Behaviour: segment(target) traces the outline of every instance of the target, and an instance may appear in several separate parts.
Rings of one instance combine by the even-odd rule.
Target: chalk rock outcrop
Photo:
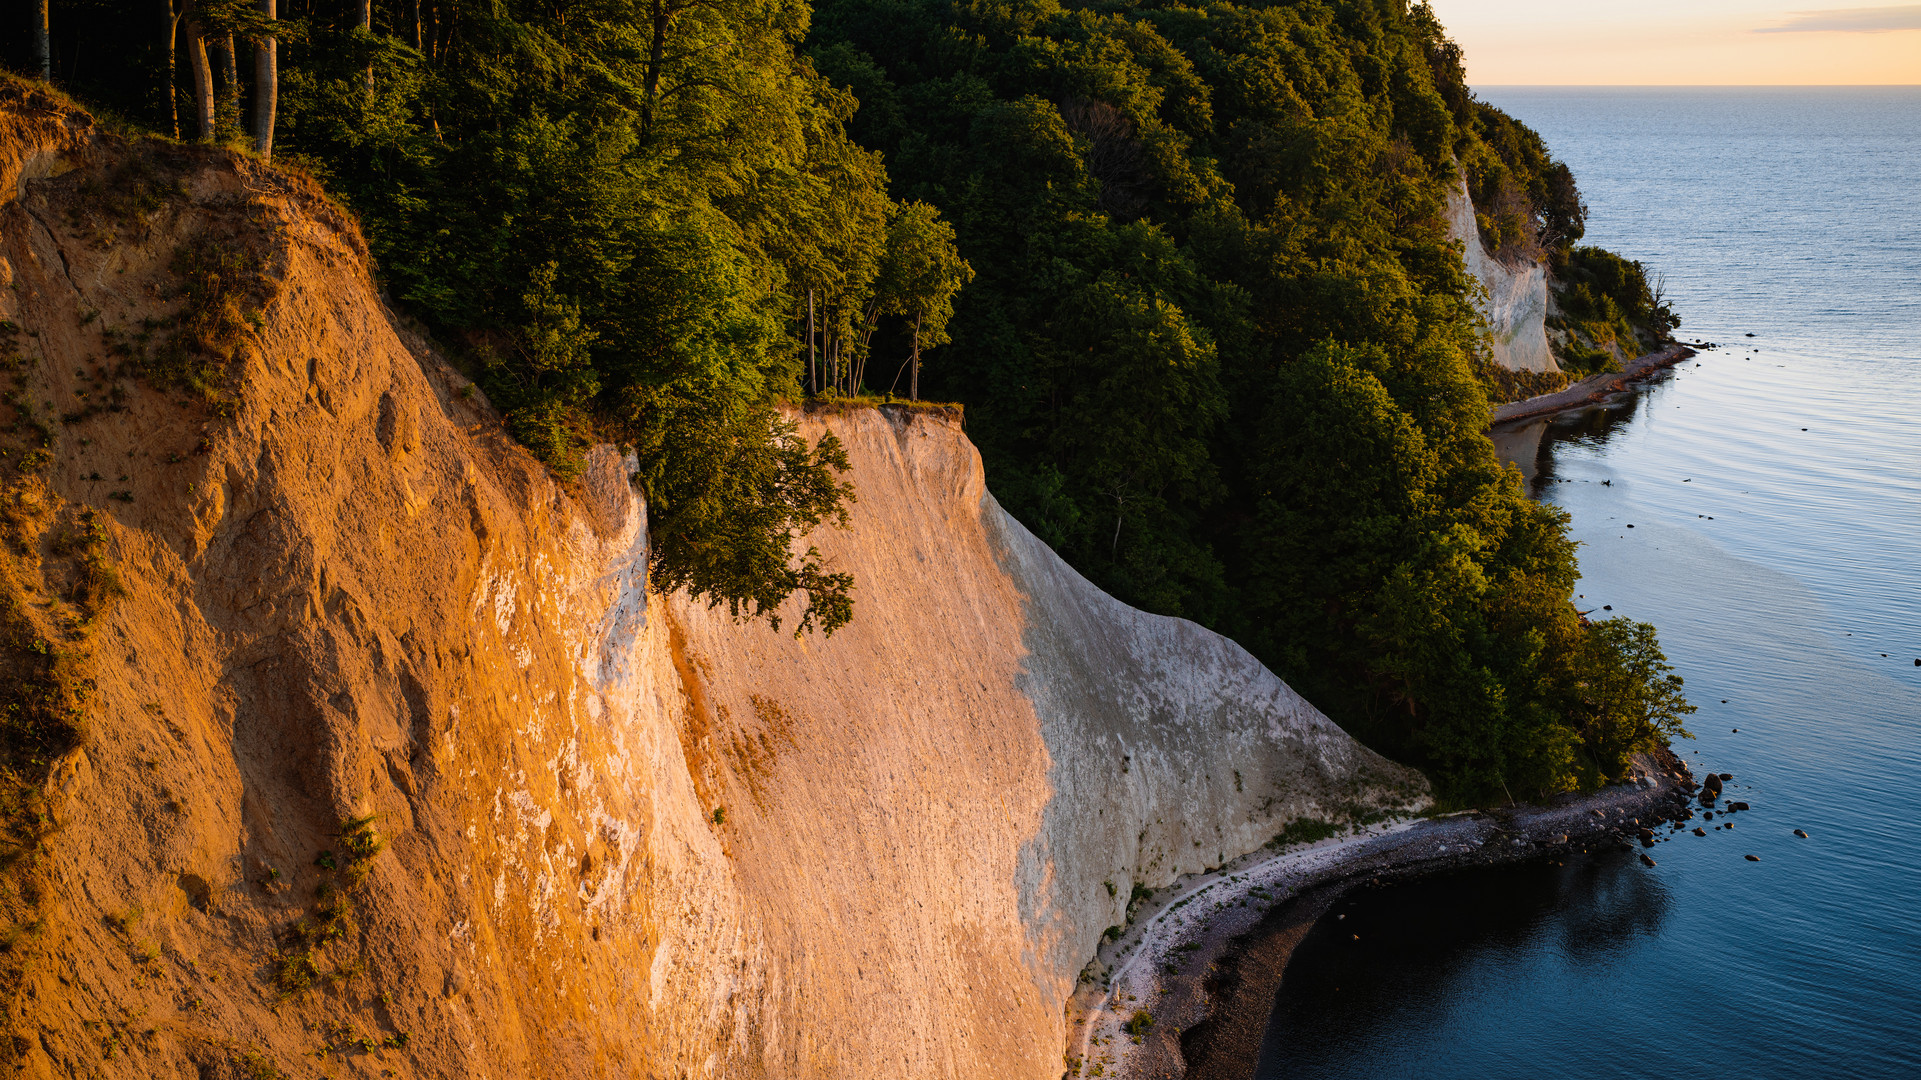
[[[39,921],[10,946],[3,1048],[24,1077],[310,1075],[317,1055],[332,1075],[451,1077],[996,1077],[1049,1080],[1061,1073],[1066,1001],[1105,928],[1122,921],[1130,892],[1256,848],[1291,820],[1422,801],[1421,779],[1359,746],[1233,643],[1188,622],[1135,612],[1092,587],[997,506],[956,420],[881,409],[801,417],[809,438],[832,430],[847,444],[859,493],[850,525],[808,538],[858,582],[856,621],[830,638],[797,637],[647,588],[645,508],[617,451],[599,447],[582,482],[566,489],[506,438],[483,398],[381,305],[359,233],[312,185],[225,152],[127,147],[79,128],[19,133],[71,122],[6,87],[0,177],[37,176],[0,195],[0,315],[20,326],[21,401],[101,404],[47,430],[52,460],[0,464],[18,542],[1,555],[20,602],[53,610],[60,537],[90,510],[123,595],[62,645],[86,656],[88,741],[56,763],[44,787],[56,822],[11,914]],[[220,405],[157,388],[115,366],[129,343],[164,346],[180,303],[180,250],[198,244],[242,253],[253,274]],[[163,197],[123,207],[101,192],[154,175]]]
[[[1509,370],[1543,372],[1560,371],[1550,349],[1545,324],[1550,302],[1546,267],[1536,262],[1512,266],[1489,253],[1481,240],[1473,206],[1463,177],[1449,199],[1447,211],[1450,237],[1462,243],[1466,268],[1484,292],[1475,298],[1475,305],[1487,322],[1489,348],[1494,361]]]

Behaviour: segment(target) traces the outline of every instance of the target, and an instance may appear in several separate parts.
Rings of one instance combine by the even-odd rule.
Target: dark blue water
[[[1483,96],[1538,129],[1575,171],[1591,209],[1588,239],[1661,269],[1690,336],[1725,343],[1624,406],[1548,426],[1532,458],[1538,495],[1569,509],[1582,550],[1584,604],[1655,623],[1699,710],[1679,751],[1702,769],[1735,774],[1732,796],[1753,804],[1732,829],[1660,844],[1653,869],[1626,854],[1458,875],[1354,896],[1305,941],[1283,980],[1258,1077],[1621,1077],[1702,1072],[1744,1078],[1921,1077],[1921,301],[1921,89],[1592,90],[1492,88]]]

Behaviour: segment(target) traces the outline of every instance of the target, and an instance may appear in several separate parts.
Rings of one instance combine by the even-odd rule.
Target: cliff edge
[[[809,437],[831,430],[846,443],[859,495],[849,527],[808,538],[858,582],[855,621],[829,639],[790,636],[647,588],[645,508],[616,449],[596,448],[580,485],[566,489],[506,437],[480,394],[383,306],[354,223],[310,183],[237,154],[117,140],[44,94],[0,86],[0,316],[10,322],[3,496],[8,664],[68,696],[79,732],[40,758],[11,741],[1,1049],[22,1076],[825,1077],[1057,1077],[1070,994],[1106,928],[1124,921],[1130,893],[1256,849],[1292,821],[1423,802],[1421,778],[1363,749],[1234,644],[1191,623],[1139,613],[1097,591],[1000,509],[957,422],[884,409],[800,416]]]

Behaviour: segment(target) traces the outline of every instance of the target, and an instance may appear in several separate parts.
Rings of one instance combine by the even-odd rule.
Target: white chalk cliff
[[[471,387],[383,308],[356,228],[307,183],[220,151],[168,149],[157,163],[179,182],[139,230],[100,220],[89,190],[129,154],[80,116],[27,102],[0,111],[0,315],[21,327],[22,376],[34,401],[113,400],[115,407],[53,430],[51,458],[4,475],[15,552],[4,567],[22,619],[50,619],[66,590],[56,537],[91,510],[125,594],[71,645],[90,680],[87,743],[60,760],[46,789],[58,828],[33,866],[39,931],[9,948],[8,1042],[20,1077],[311,1075],[317,1044],[346,1075],[497,1078],[730,1077],[1051,1080],[1062,1073],[1066,1001],[1105,928],[1122,920],[1130,892],[1255,849],[1293,819],[1420,800],[1421,779],[1359,746],[1235,644],[1192,623],[1138,612],[1099,592],[999,508],[958,421],[870,410],[804,417],[803,432],[845,441],[859,494],[849,527],[809,538],[858,583],[855,621],[829,639],[775,631],[646,585],[646,510],[617,451],[598,448],[580,485],[565,488],[510,441]],[[232,360],[232,414],[221,416],[108,370],[101,332],[164,317],[177,289],[171,253],[191,235],[260,252],[266,293]],[[276,987],[298,945],[291,928],[329,904],[342,820],[367,813],[384,841],[340,935],[313,946],[313,987]]]
[[[1545,325],[1550,303],[1546,268],[1536,261],[1514,266],[1491,255],[1481,240],[1464,176],[1449,197],[1447,212],[1450,237],[1462,243],[1465,267],[1482,289],[1473,302],[1487,323],[1489,349],[1494,362],[1511,370],[1545,372],[1560,370],[1550,350]]]

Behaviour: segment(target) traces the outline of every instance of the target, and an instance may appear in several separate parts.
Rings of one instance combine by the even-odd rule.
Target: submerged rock
[[[1809,838],[1809,834],[1801,829],[1798,828],[1793,830],[1793,835],[1804,839]]]

